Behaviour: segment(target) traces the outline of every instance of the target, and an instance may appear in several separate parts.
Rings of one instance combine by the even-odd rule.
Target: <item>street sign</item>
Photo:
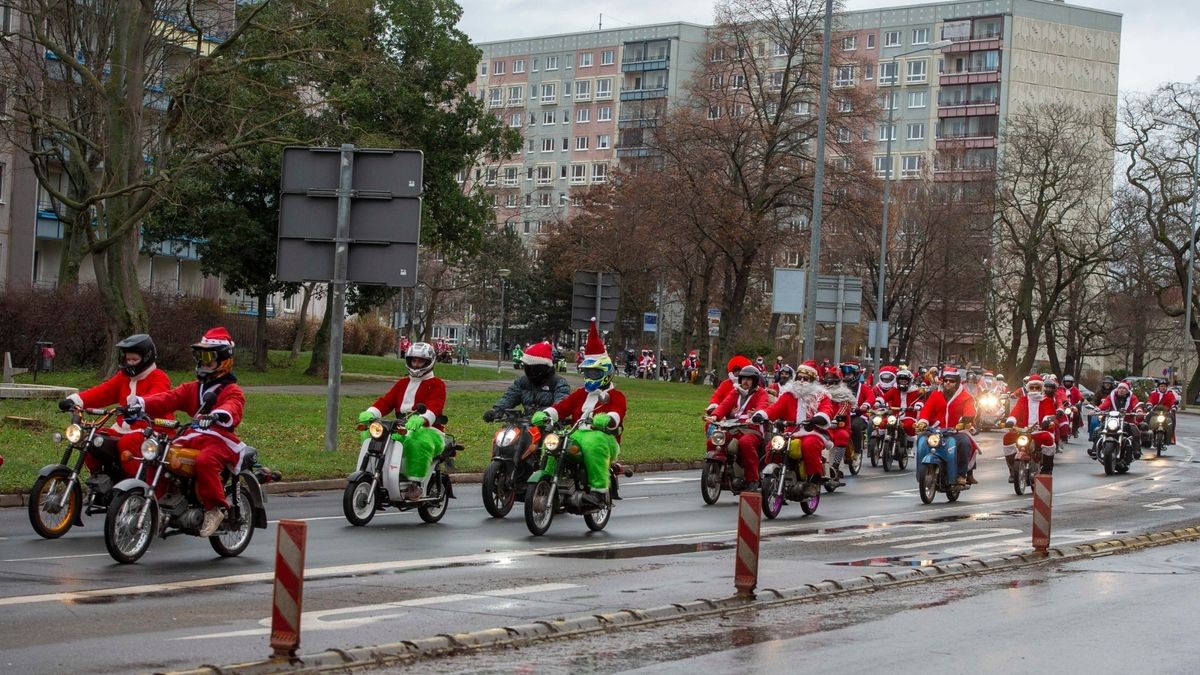
[[[658,318],[657,313],[644,313],[643,318],[643,332],[657,332],[658,328]]]
[[[795,314],[802,315],[804,311],[805,290],[806,282],[806,270],[793,268],[775,268],[774,272],[772,292],[772,313],[779,314]]]
[[[860,278],[847,276],[819,275],[817,278],[816,323],[838,323],[838,308],[840,303],[842,309],[841,322],[848,324],[858,324],[861,320],[862,282]],[[841,279],[842,286],[839,292],[839,279]]]
[[[718,308],[709,308],[708,313],[708,333],[710,337],[719,337],[721,312]]]
[[[874,349],[877,347],[882,350],[888,348],[889,322],[883,322],[883,329],[881,332],[877,330],[878,323],[874,321],[868,322],[868,349]],[[876,336],[881,336],[881,340]]]
[[[584,330],[588,328],[592,317],[597,317],[599,331],[610,331],[614,329],[620,302],[619,274],[607,272],[580,271],[575,271],[572,301],[572,328],[576,330]]]

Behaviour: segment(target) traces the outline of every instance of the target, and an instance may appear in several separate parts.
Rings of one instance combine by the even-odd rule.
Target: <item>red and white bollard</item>
[[[278,527],[270,646],[273,650],[272,658],[294,658],[299,647],[303,581],[307,527],[305,521],[281,520]]]
[[[755,598],[754,590],[757,586],[762,497],[757,491],[741,492],[740,499],[735,568],[735,585],[738,597]]]
[[[1034,550],[1045,552],[1049,547],[1051,531],[1052,495],[1052,475],[1039,474],[1034,477],[1033,487],[1033,510],[1032,543]]]

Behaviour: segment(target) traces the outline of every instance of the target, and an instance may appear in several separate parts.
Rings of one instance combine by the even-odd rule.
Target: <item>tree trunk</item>
[[[310,363],[305,372],[306,375],[324,378],[328,376],[329,345],[333,307],[332,298],[332,283],[327,289],[326,297],[331,300],[326,303],[325,311],[320,325],[315,337]]]
[[[267,310],[269,302],[270,294],[263,291],[258,297],[258,312],[255,324],[255,350],[253,364],[254,369],[260,371],[266,371],[268,367],[267,328]]]
[[[301,306],[297,322],[296,333],[293,342],[291,353],[291,359],[293,362],[298,359],[299,354],[303,347],[303,343],[306,336],[308,320],[307,314],[315,287],[315,283],[311,282],[303,285],[303,293]]]

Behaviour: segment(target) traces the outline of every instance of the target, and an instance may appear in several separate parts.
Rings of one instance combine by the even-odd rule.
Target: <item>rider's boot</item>
[[[1005,458],[1009,472],[1008,483],[1014,483],[1015,481],[1016,470],[1015,461],[1015,455],[1006,455]]]
[[[972,485],[977,484],[978,480],[974,476],[974,469],[972,469],[967,472],[966,476],[966,480],[967,484]]]
[[[1053,473],[1054,463],[1054,455],[1043,455],[1041,465],[1041,474],[1051,475]]]

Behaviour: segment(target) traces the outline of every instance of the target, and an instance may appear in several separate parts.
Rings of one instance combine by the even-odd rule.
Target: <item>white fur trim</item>
[[[81,397],[77,394],[71,394],[66,399],[71,401],[78,407],[83,407],[83,402]]]
[[[228,428],[232,427],[233,419],[232,415],[227,411],[220,409],[216,409],[210,414],[214,416],[215,423]]]
[[[433,426],[436,421],[436,415],[434,412],[427,409],[426,412],[422,413],[420,416],[427,421],[427,426]]]
[[[618,413],[614,412],[603,413],[608,414],[612,420],[611,428],[615,429],[619,427],[622,421],[621,417]]]
[[[370,413],[377,418],[381,418],[382,414],[380,410],[373,406],[371,406],[365,411]]]
[[[819,419],[823,419],[825,423],[820,426],[827,426],[832,422],[826,413],[819,412],[812,416],[814,420]]]
[[[857,401],[857,396],[847,387],[843,384],[838,385],[828,389],[829,397],[836,403],[852,403]]]
[[[157,364],[150,364],[150,366],[145,370],[131,378],[131,390],[135,390],[135,386],[132,384],[140,381],[146,378],[149,374],[157,369]]]
[[[520,360],[523,364],[530,365],[553,365],[552,359],[537,357],[532,357],[525,353]]]
[[[557,423],[559,420],[559,414],[557,410],[552,407],[548,407],[544,411],[551,420],[552,422]]]

